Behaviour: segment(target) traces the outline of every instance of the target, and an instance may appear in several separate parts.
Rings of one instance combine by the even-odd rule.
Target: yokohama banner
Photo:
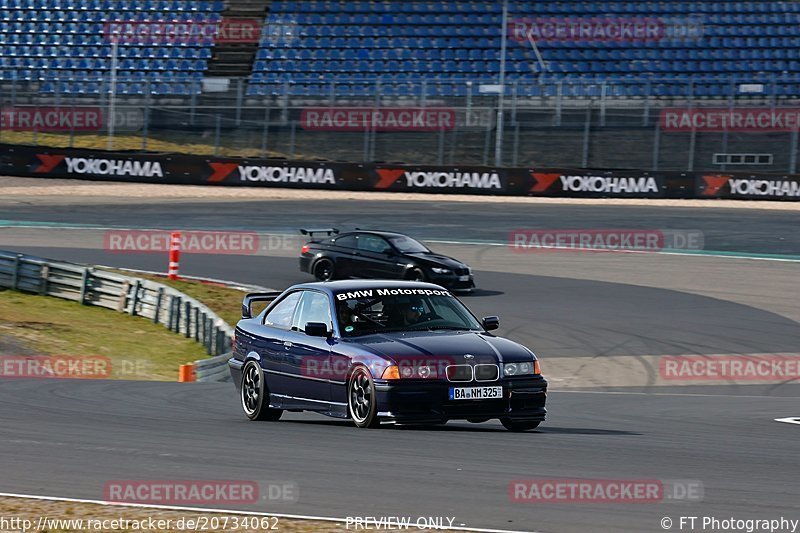
[[[111,152],[99,150],[49,148],[0,144],[0,175],[140,182],[149,183],[321,189],[330,190],[416,192],[425,193],[592,198],[729,198],[771,200],[800,200],[800,175],[777,175],[727,174],[570,169],[422,166],[258,159],[240,159],[178,154]]]

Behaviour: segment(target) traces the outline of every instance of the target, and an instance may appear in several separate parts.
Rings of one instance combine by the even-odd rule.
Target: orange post
[[[183,383],[184,382],[196,382],[195,365],[192,363],[186,364],[180,365],[179,372],[179,376],[178,381]]]
[[[171,234],[169,256],[168,279],[177,281],[179,272],[180,249],[181,243],[181,233],[176,232]]]

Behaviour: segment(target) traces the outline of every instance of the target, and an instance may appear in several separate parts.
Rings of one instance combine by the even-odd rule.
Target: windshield
[[[402,253],[423,253],[430,252],[430,250],[418,241],[406,236],[390,237],[389,240],[392,245]]]
[[[367,334],[394,331],[454,330],[482,330],[481,326],[464,305],[446,291],[419,289],[369,289],[336,295],[336,308],[340,331],[343,337],[350,337]]]

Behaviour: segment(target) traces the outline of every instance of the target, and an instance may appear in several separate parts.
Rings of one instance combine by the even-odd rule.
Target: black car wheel
[[[279,409],[274,409],[269,407],[269,396],[262,370],[259,364],[254,361],[249,361],[244,367],[242,376],[241,397],[243,410],[250,420],[263,421],[277,421],[281,416],[283,411]]]
[[[407,280],[419,282],[424,282],[426,278],[424,273],[421,269],[417,268],[412,268],[407,275]]]
[[[335,270],[333,262],[331,260],[322,258],[316,262],[313,269],[313,273],[316,279],[320,281],[329,281],[334,279]]]
[[[501,418],[500,420],[503,426],[508,430],[515,432],[520,432],[535,429],[540,425],[541,421],[525,421],[515,420],[508,418]]]
[[[357,368],[353,373],[350,379],[348,387],[348,408],[351,416],[357,426],[363,428],[369,428],[376,427],[380,424],[377,415],[377,401],[375,389],[373,381],[368,371],[363,368]]]

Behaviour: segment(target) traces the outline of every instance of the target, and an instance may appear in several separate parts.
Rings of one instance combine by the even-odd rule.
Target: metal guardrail
[[[197,381],[224,381],[228,378],[226,361],[231,355],[234,329],[205,305],[173,288],[156,282],[105,271],[89,267],[0,250],[0,287],[70,300],[86,305],[102,307],[124,313],[149,319],[166,327],[171,331],[201,343],[212,358],[196,361]]]

